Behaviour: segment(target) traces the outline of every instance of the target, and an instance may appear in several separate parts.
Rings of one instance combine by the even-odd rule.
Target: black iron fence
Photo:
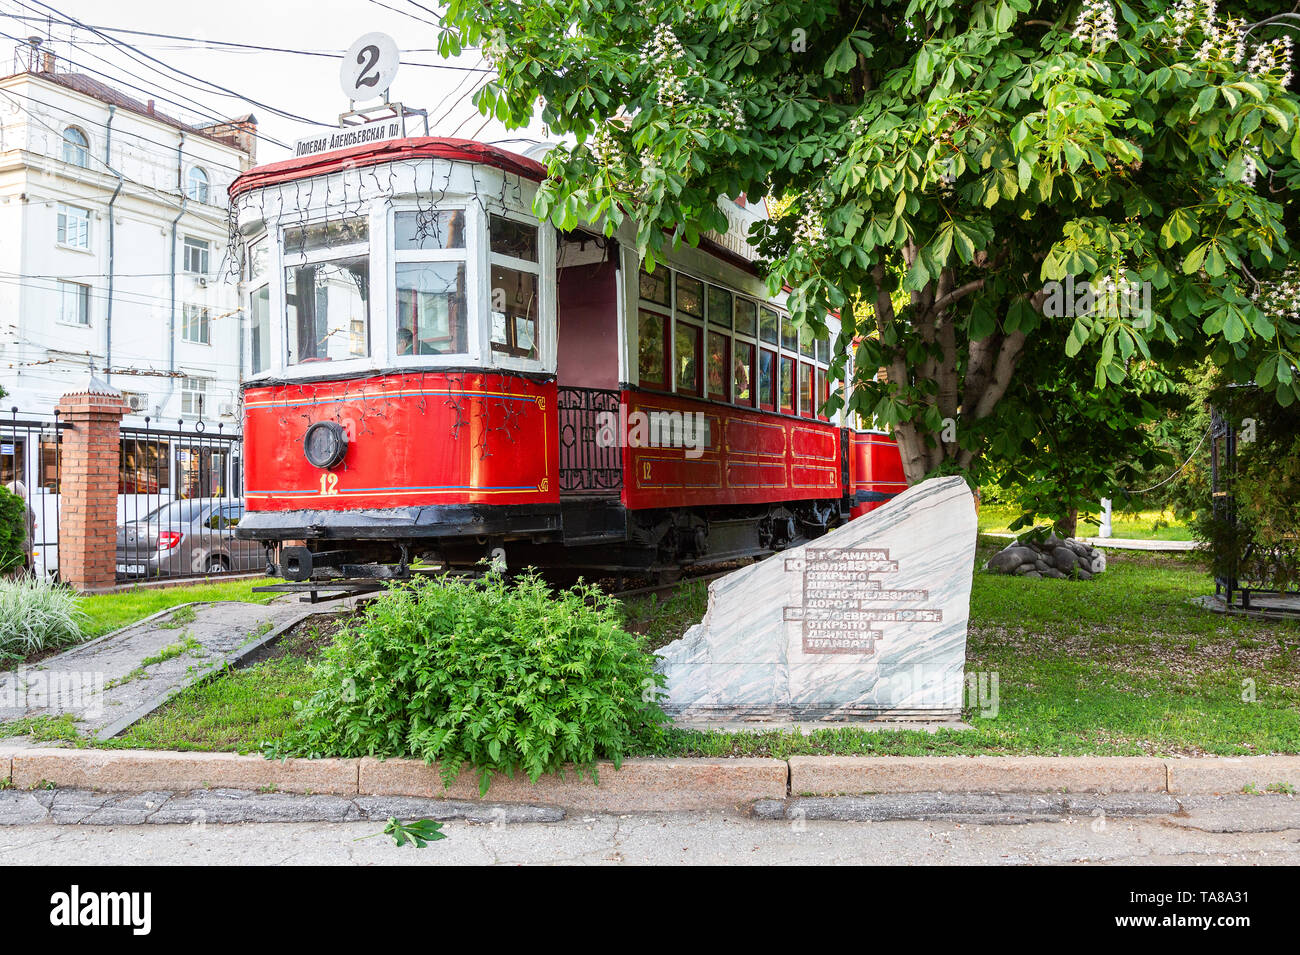
[[[225,426],[178,420],[173,427],[157,427],[146,417],[144,427],[121,427],[115,526],[117,580],[124,582],[260,571],[266,566],[262,545],[236,539],[235,529],[243,515],[242,436],[226,432]],[[44,576],[58,576],[59,516],[65,502],[61,481],[70,463],[64,458],[66,424],[57,415],[28,415],[13,407],[0,420],[0,483],[24,498],[29,511],[29,569]]]
[[[28,517],[28,566],[37,573],[52,574],[57,568],[62,440],[66,425],[60,422],[58,412],[48,415],[20,415],[18,407],[10,407],[8,415],[0,419],[0,483],[25,500]]]
[[[1287,532],[1270,534],[1270,543],[1262,544],[1257,533],[1243,517],[1234,492],[1238,469],[1239,434],[1233,420],[1220,409],[1211,409],[1210,455],[1212,510],[1209,541],[1216,582],[1216,593],[1228,603],[1250,609],[1252,597],[1289,596],[1300,594],[1300,512]],[[1280,604],[1269,609],[1290,609],[1290,604]]]
[[[174,428],[157,427],[146,417],[144,428],[122,427],[119,470],[116,551],[117,576],[120,581],[201,576],[262,570],[266,564],[262,546],[254,542],[239,540],[234,531],[243,515],[242,436],[226,432],[223,424],[177,421]]]
[[[559,480],[561,493],[576,494],[617,494],[623,486],[622,457],[622,426],[620,420],[620,395],[619,391],[560,386],[558,390],[557,403],[559,435]],[[602,421],[608,426],[603,430]]]

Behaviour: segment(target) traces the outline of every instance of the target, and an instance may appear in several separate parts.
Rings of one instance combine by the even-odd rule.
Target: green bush
[[[605,758],[617,764],[634,743],[656,739],[666,718],[655,699],[663,678],[653,672],[653,660],[620,625],[615,601],[589,585],[554,593],[533,573],[509,581],[494,573],[476,582],[447,577],[422,579],[390,590],[370,603],[357,624],[339,634],[323,654],[317,673],[319,690],[302,706],[295,730],[265,748],[268,756],[405,757],[438,762],[448,787],[466,764],[479,771],[481,792],[487,791],[493,771],[511,775],[521,768],[533,781],[570,763],[595,778],[595,760]]]
[[[78,597],[70,588],[53,584],[42,578],[24,576],[0,581],[0,661],[19,659],[50,648],[78,642],[82,639],[81,624],[85,616],[78,608]]]
[[[21,498],[4,487],[0,487],[0,573],[5,573],[26,566],[26,553],[30,545],[27,541],[27,512],[25,504]]]

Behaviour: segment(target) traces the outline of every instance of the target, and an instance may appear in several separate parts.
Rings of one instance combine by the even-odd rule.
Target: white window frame
[[[391,366],[442,366],[455,367],[484,364],[483,349],[485,342],[480,315],[481,305],[486,301],[479,292],[481,269],[479,265],[480,247],[485,245],[486,220],[479,209],[467,202],[440,202],[432,211],[439,212],[463,212],[465,219],[465,247],[449,249],[396,249],[396,215],[429,211],[429,205],[413,201],[393,202],[385,215],[384,249],[388,259],[387,267],[388,307],[383,315],[384,333],[387,340],[384,361]],[[436,263],[437,262],[459,262],[465,265],[466,313],[466,351],[459,353],[398,355],[396,327],[398,295],[397,286],[397,267],[402,264]],[[372,230],[372,248],[376,243]]]
[[[59,323],[68,326],[80,328],[88,328],[91,324],[90,306],[91,294],[91,285],[67,280],[57,280],[57,292],[59,299],[58,319]],[[78,311],[85,315],[85,320],[68,320],[66,307],[69,293],[74,291],[78,299]]]
[[[557,333],[555,310],[555,290],[556,276],[555,249],[556,241],[554,228],[532,216],[501,208],[488,210],[480,216],[481,258],[481,276],[478,284],[482,303],[478,311],[481,327],[481,346],[484,363],[500,368],[523,371],[552,372],[556,369]],[[533,359],[509,355],[491,349],[490,307],[491,303],[491,266],[498,266],[536,274],[538,278],[537,341],[537,357]],[[493,215],[535,228],[537,232],[538,261],[534,262],[491,251],[490,222]]]
[[[211,192],[211,179],[205,168],[199,165],[192,165],[186,175],[185,191],[188,199],[203,204],[209,204]],[[196,182],[195,176],[202,178]],[[196,184],[199,188],[195,188]]]
[[[201,418],[205,416],[210,395],[209,386],[212,380],[207,377],[196,375],[188,375],[182,378],[181,389],[181,417]],[[202,411],[194,411],[194,395],[201,395],[203,399],[200,403],[202,407]],[[196,382],[201,383],[201,387],[195,389],[190,385]],[[186,408],[187,401],[190,405],[189,411]]]
[[[182,240],[182,249],[183,253],[182,260],[183,271],[187,274],[199,276],[208,276],[210,272],[212,245],[212,240],[190,235],[185,235]],[[204,267],[200,270],[190,268],[190,254],[191,250],[202,256],[201,263]],[[204,247],[201,252],[190,243],[202,243]]]
[[[212,318],[210,306],[196,303],[187,303],[183,305],[182,318],[182,341],[187,343],[211,346],[211,324]],[[196,328],[200,330],[202,337],[191,337],[191,332]]]
[[[64,130],[61,137],[61,157],[64,162],[80,168],[89,168],[90,164],[91,149],[90,136],[82,129],[74,125],[68,125]],[[82,138],[84,145],[72,144],[67,137],[70,132],[74,132]],[[75,158],[69,158],[69,152],[75,150],[81,154]]]
[[[79,251],[87,252],[91,251],[91,224],[92,214],[90,210],[80,206],[59,202],[56,207],[56,244],[63,248]],[[84,217],[84,231],[79,230],[80,237],[84,239],[84,243],[73,242],[68,241],[70,218],[69,213],[81,213]],[[58,238],[61,230],[64,238]]]

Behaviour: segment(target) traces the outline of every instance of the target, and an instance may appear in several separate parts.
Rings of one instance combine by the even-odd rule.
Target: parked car
[[[117,530],[116,553],[118,577],[157,577],[184,576],[262,570],[266,563],[261,543],[237,539],[233,531],[243,515],[243,500],[228,498],[195,498],[166,503],[138,520],[121,524]]]

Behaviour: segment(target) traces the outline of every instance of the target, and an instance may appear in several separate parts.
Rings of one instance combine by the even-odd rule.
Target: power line
[[[373,4],[403,16],[409,17],[423,24],[436,27],[440,27],[441,25],[414,14],[407,11],[390,5],[379,0],[368,0]]]
[[[161,66],[165,69],[180,76],[202,83],[223,94],[269,111],[285,118],[327,128],[334,128],[337,124],[325,123],[284,110],[237,92],[227,87],[179,69],[152,55],[138,50],[129,43],[117,39],[116,44],[124,50],[130,50]],[[110,35],[90,27],[75,18],[40,0],[34,0],[38,5],[73,22],[77,26],[90,31],[106,40],[115,40]],[[20,4],[30,10],[31,6],[19,0]]]
[[[86,72],[110,80],[114,83],[185,110],[193,109],[193,107],[145,87],[133,84],[78,61],[66,55],[63,60]],[[203,113],[206,118],[215,120],[219,123],[228,123],[230,118],[213,112],[202,103],[189,97],[182,97],[189,103],[198,108],[195,112]],[[141,82],[148,82],[144,78],[87,51],[81,51]],[[255,137],[283,148],[289,148],[285,143],[260,133],[252,132]],[[0,30],[0,36],[19,43],[27,42]],[[194,131],[202,132],[201,127],[188,127]],[[176,119],[176,122],[186,127],[190,126]]]
[[[90,29],[104,33],[119,34],[182,41],[187,45],[179,47],[168,47],[168,49],[210,49],[214,47],[224,47],[252,52],[269,52],[322,58],[343,59],[346,54],[341,52],[296,49],[224,40],[200,38],[190,36],[99,25],[90,25]],[[454,64],[444,64],[402,60],[401,65],[434,69],[475,72],[495,72],[493,68],[479,66],[471,67]],[[61,26],[76,26],[70,20],[52,20],[47,16],[27,16],[19,14],[7,14],[11,19],[43,23],[52,22]],[[404,51],[408,53],[439,53],[436,49],[417,48]],[[85,41],[116,47],[116,41],[111,40]]]

